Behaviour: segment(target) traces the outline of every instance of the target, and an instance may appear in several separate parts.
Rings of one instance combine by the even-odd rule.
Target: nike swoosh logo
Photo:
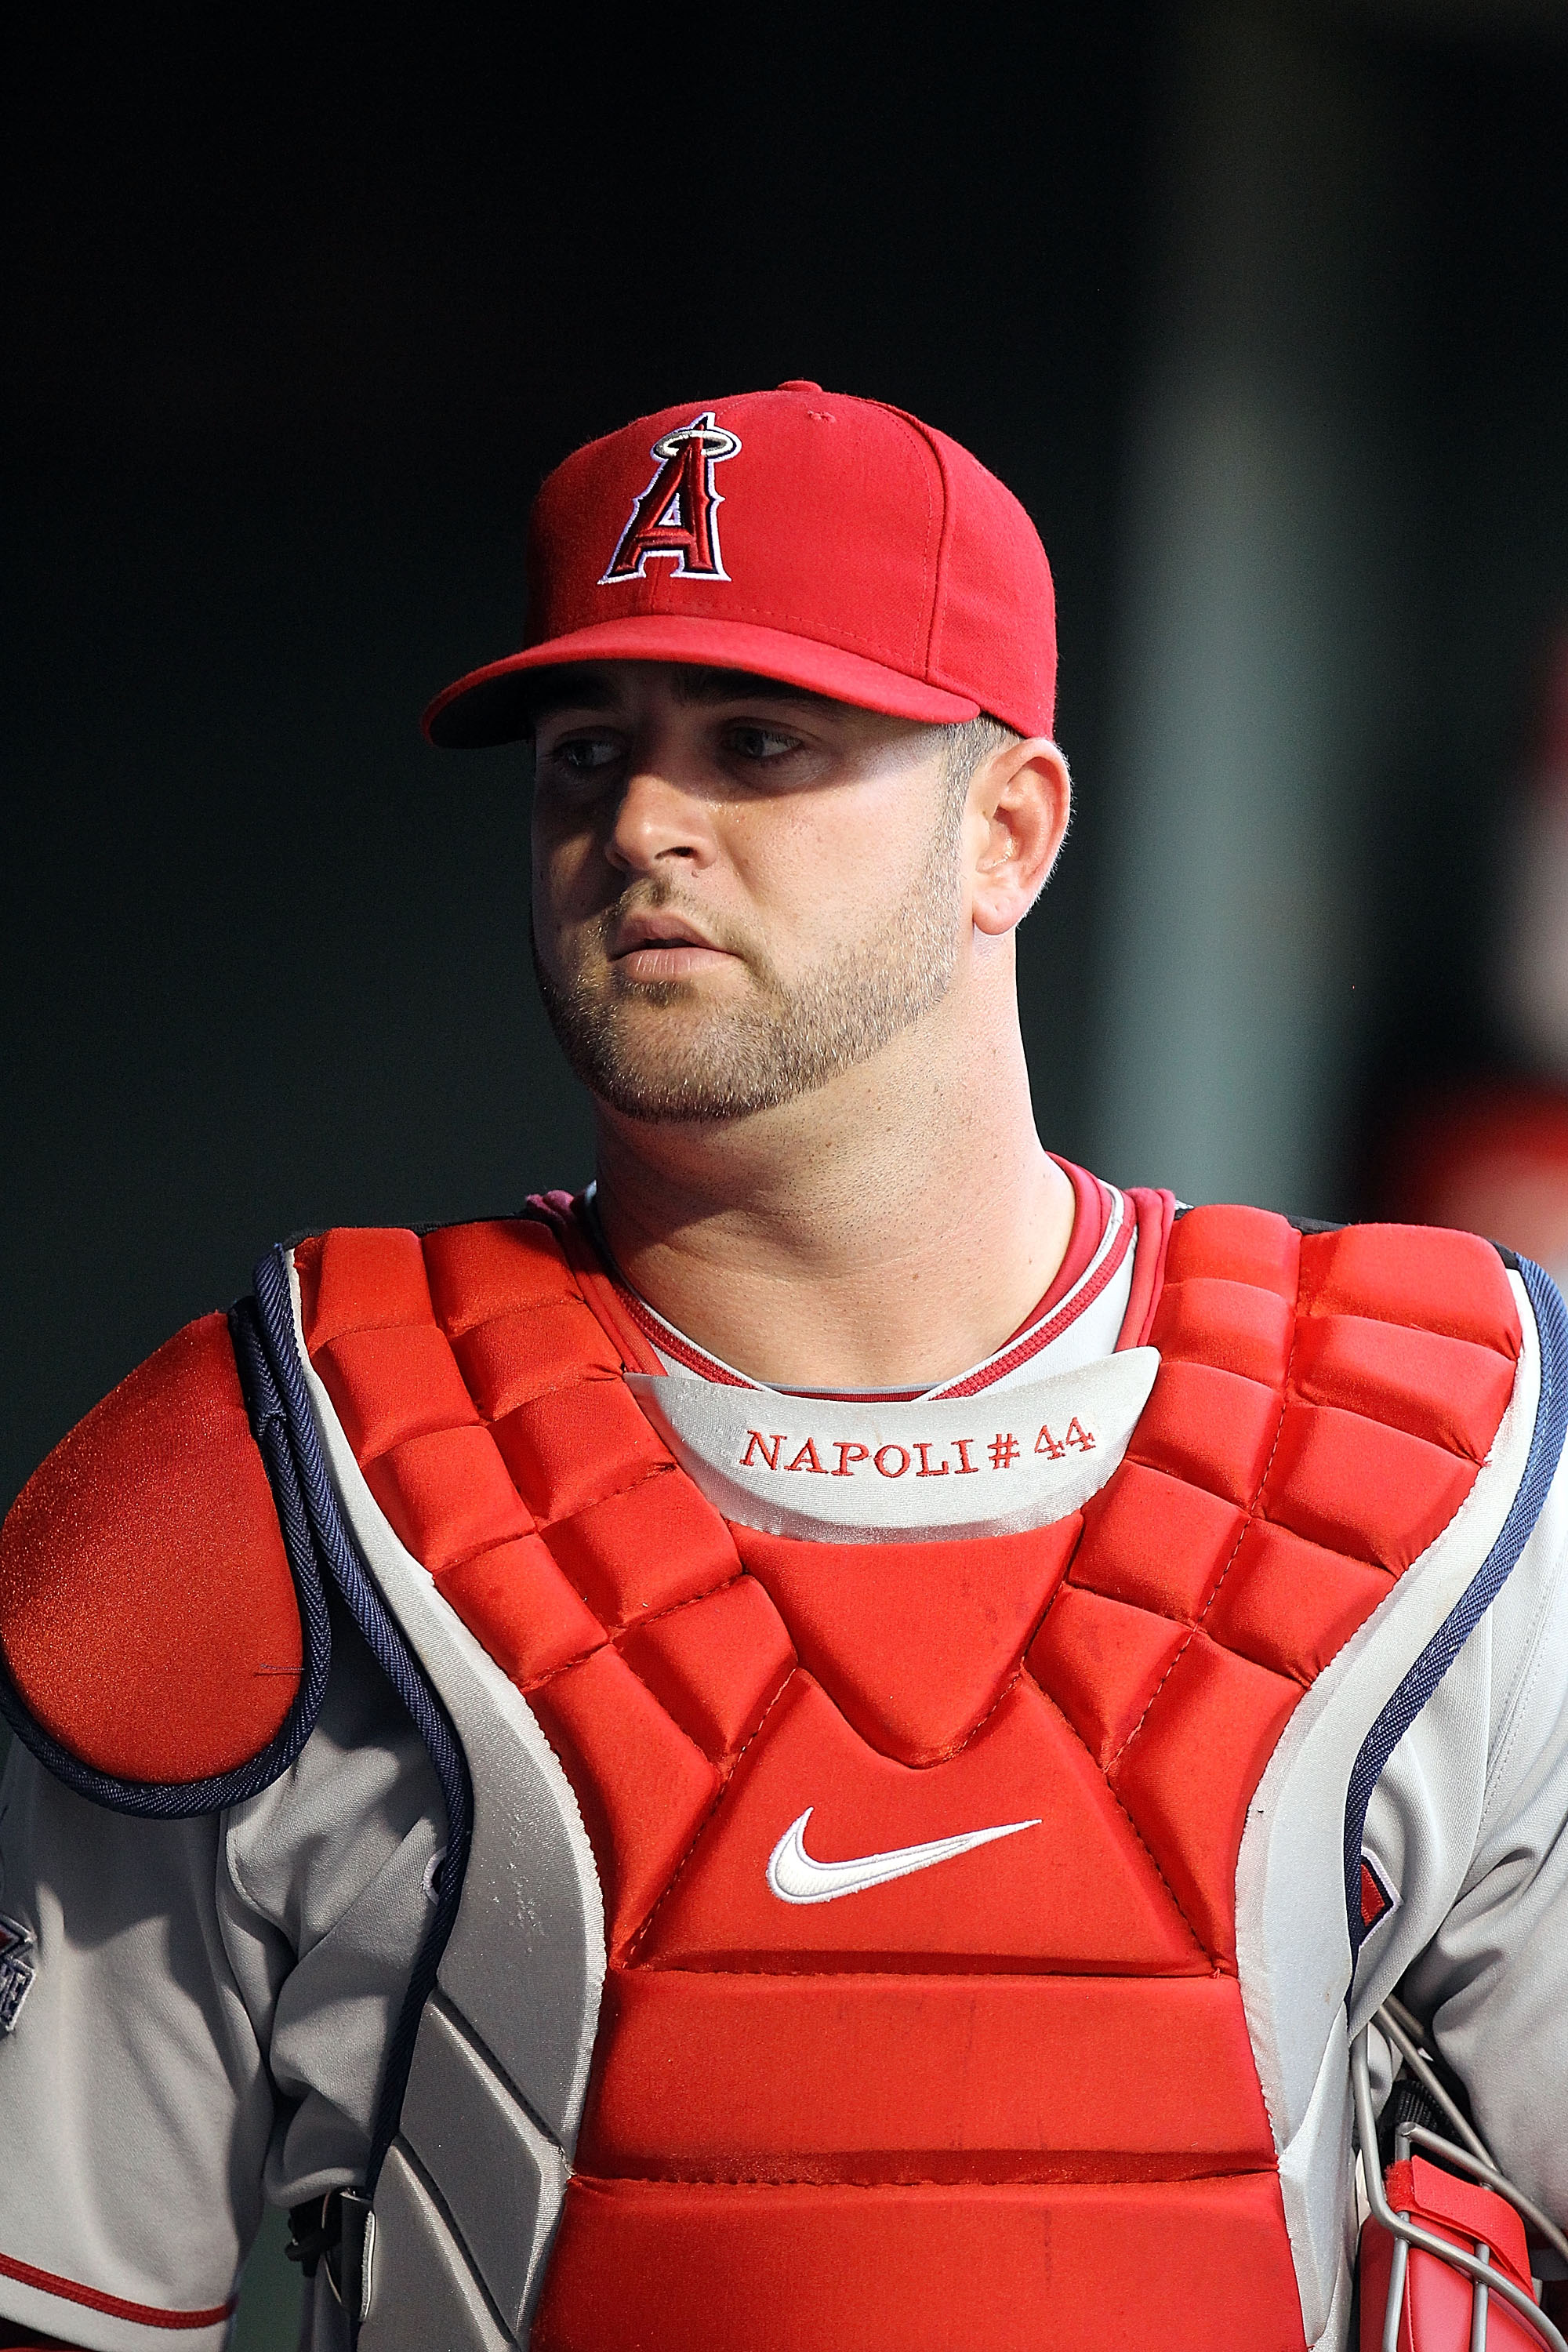
[[[773,1848],[765,1871],[769,1887],[781,1901],[799,1905],[827,1902],[919,1872],[992,1842],[1040,1824],[1039,1818],[1004,1824],[873,1854],[827,1864],[812,1858],[805,1848],[805,1830],[815,1808],[807,1807],[789,1827]]]

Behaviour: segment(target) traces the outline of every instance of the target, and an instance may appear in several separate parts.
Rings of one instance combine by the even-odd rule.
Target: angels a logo
[[[599,584],[610,584],[643,576],[648,560],[672,560],[676,577],[726,581],[720,542],[718,510],[723,500],[714,485],[715,464],[736,455],[742,446],[736,436],[717,425],[710,410],[659,437],[650,449],[658,467],[647,487],[636,500],[629,520]]]

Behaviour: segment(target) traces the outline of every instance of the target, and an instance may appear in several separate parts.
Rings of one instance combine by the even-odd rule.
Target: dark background
[[[1562,6],[1101,4],[999,19],[959,9],[642,16],[631,44],[599,17],[520,10],[494,26],[318,24],[309,42],[195,11],[34,26],[12,76],[13,267],[7,323],[12,573],[4,870],[4,1501],[86,1407],[183,1320],[240,1292],[261,1247],[301,1226],[483,1214],[588,1173],[588,1122],[534,1005],[525,942],[524,781],[517,754],[436,755],[416,732],[420,707],[449,677],[517,642],[524,512],[541,476],[574,446],[639,412],[804,376],[907,405],[963,441],[1025,499],[1052,554],[1062,616],[1059,731],[1080,786],[1067,864],[1023,939],[1024,1011],[1046,1139],[1116,1176],[1344,1214],[1364,1206],[1390,1107],[1417,1080],[1510,1059],[1488,992],[1498,824],[1525,753],[1543,646],[1568,608],[1568,57]],[[1323,857],[1321,904],[1349,941],[1330,976],[1310,958],[1164,1049],[1160,975],[1187,1002],[1212,940],[1156,847],[1197,837],[1232,683],[1277,746],[1304,698],[1339,714],[1278,840],[1249,851],[1259,869]],[[1248,499],[1224,496],[1226,399],[1304,434],[1345,496],[1321,536],[1375,592],[1376,657],[1353,709],[1336,662],[1306,663],[1307,635],[1370,637],[1325,569],[1259,654],[1247,613],[1227,622],[1214,688],[1181,705],[1187,553],[1163,582],[1161,547],[1211,551],[1222,590]],[[1245,1115],[1205,1108],[1207,1072],[1279,1056],[1307,1029],[1322,1043],[1290,1070],[1274,1158],[1253,1152]],[[1273,971],[1267,896],[1244,866],[1226,883],[1240,972]],[[1197,384],[1216,479],[1171,457]],[[1153,967],[1130,1012],[1116,987],[1141,953]]]
[[[180,14],[37,39],[22,59],[9,345],[12,579],[5,885],[5,1493],[97,1395],[183,1319],[238,1292],[260,1247],[303,1225],[484,1213],[586,1171],[586,1120],[533,1004],[523,924],[524,784],[516,753],[437,756],[416,734],[417,711],[447,678],[516,642],[525,508],[542,473],[578,441],[661,404],[805,375],[907,404],[963,439],[1029,504],[1054,560],[1061,614],[1060,732],[1080,787],[1064,870],[1024,937],[1025,1015],[1047,1139],[1127,1178],[1163,1176],[1162,1138],[1106,1118],[1105,956],[1148,926],[1107,896],[1129,870],[1160,896],[1159,863],[1138,856],[1146,800],[1119,708],[1138,695],[1138,454],[1172,339],[1215,307],[1205,270],[1315,401],[1375,418],[1379,465],[1398,475],[1390,724],[1353,746],[1358,1004],[1333,1043],[1331,1133],[1300,1176],[1325,1213],[1361,1206],[1365,1132],[1407,1073],[1494,1052],[1484,984],[1491,824],[1526,736],[1544,632],[1568,602],[1568,49],[1550,36],[1563,11],[1312,7],[1202,11],[1120,5],[1037,11],[1027,34],[917,9],[876,26],[806,12],[763,32],[648,25],[634,52],[531,11],[482,36],[321,30],[306,48]],[[1325,228],[1308,185],[1274,190],[1262,230],[1215,216],[1248,189],[1204,187],[1237,105],[1215,71],[1263,33],[1276,79],[1337,77],[1327,135],[1289,168],[1330,183],[1357,138],[1377,160]]]
[[[15,582],[5,877],[8,1391],[0,1479],[12,1493],[45,1447],[176,1323],[246,1287],[254,1255],[291,1228],[492,1212],[588,1171],[586,1119],[533,1003],[525,935],[524,788],[518,754],[436,755],[417,735],[419,709],[447,679],[518,641],[524,513],[542,473],[580,441],[659,405],[805,375],[911,406],[966,441],[1032,505],[1062,575],[1063,735],[1092,774],[1103,725],[1119,415],[1140,254],[1152,36],[1140,12],[1113,5],[1019,52],[913,11],[868,79],[830,19],[737,58],[716,29],[668,27],[627,58],[587,29],[563,40],[525,11],[504,43],[347,37],[296,54],[259,39],[241,68],[138,25],[40,62],[21,182],[20,266],[12,303]],[[1071,869],[1032,945],[1032,1016],[1056,1083],[1072,1088],[1072,970],[1101,824],[1087,806]]]

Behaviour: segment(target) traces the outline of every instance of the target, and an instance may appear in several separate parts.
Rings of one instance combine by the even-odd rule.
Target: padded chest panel
[[[875,1545],[824,1543],[775,1537],[737,1525],[731,1528],[746,1573],[766,1592],[786,1622],[801,1660],[867,1747],[909,1766],[931,1766],[963,1748],[997,1704],[1073,1555],[1083,1523],[1078,1514],[995,1546],[931,1541]]]
[[[1497,1253],[1471,1235],[1366,1227],[1301,1238],[1282,1219],[1229,1208],[1190,1212],[1176,1227],[1152,1334],[1163,1369],[1121,1471],[1087,1509],[1084,1539],[1028,1657],[1029,1669],[1079,1731],[1154,1854],[1193,1930],[1223,1967],[1234,1967],[1234,1880],[1246,1805],[1299,1695],[1463,1503],[1510,1397],[1521,1341],[1517,1312]]]

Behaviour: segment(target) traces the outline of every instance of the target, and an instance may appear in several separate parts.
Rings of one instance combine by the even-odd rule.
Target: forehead
[[[532,727],[563,709],[617,711],[665,694],[680,706],[703,707],[763,701],[816,712],[819,716],[871,717],[807,689],[742,671],[688,664],[620,660],[541,670],[529,684],[527,714]]]

